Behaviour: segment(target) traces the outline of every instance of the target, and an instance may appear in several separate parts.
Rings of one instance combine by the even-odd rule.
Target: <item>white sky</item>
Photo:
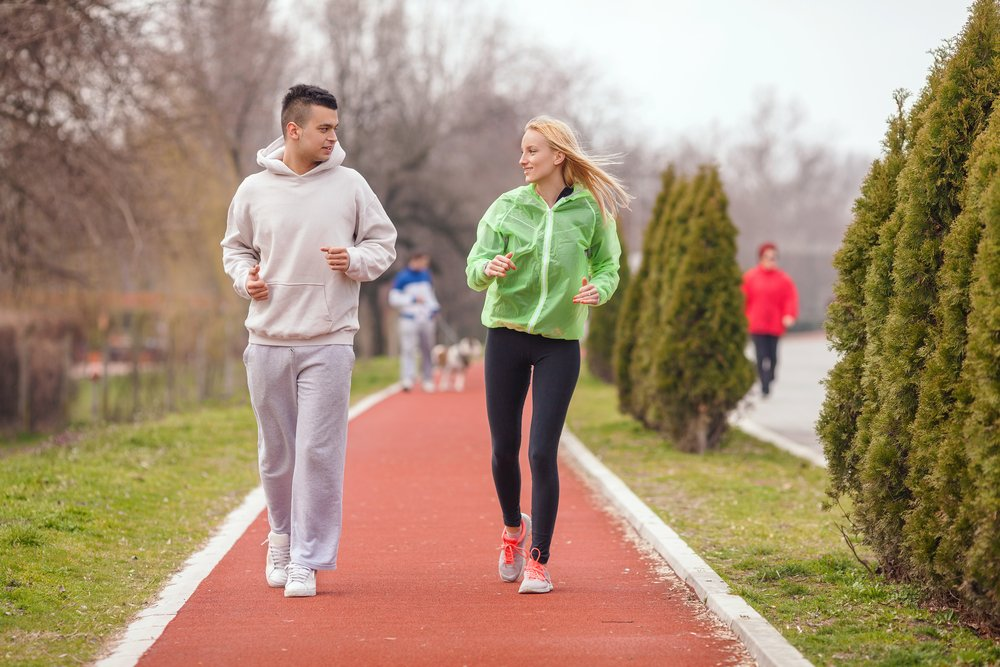
[[[656,138],[668,139],[683,132],[707,129],[713,122],[729,128],[748,118],[755,96],[765,89],[773,90],[781,102],[796,102],[805,111],[807,133],[839,147],[875,156],[879,150],[886,119],[894,110],[891,91],[902,86],[916,95],[922,88],[933,57],[928,52],[962,31],[971,0],[501,0],[504,13],[522,37],[586,56],[598,76],[624,92],[623,100],[606,100],[631,107],[630,114]]]

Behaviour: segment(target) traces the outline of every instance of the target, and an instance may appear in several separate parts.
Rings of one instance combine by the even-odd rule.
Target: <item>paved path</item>
[[[139,663],[144,666],[165,665],[514,665],[539,662],[548,665],[740,665],[752,663],[744,648],[670,571],[632,544],[620,524],[565,466],[562,470],[562,498],[550,565],[556,591],[542,596],[518,595],[516,585],[501,583],[496,572],[499,515],[489,470],[488,436],[481,375],[473,374],[465,394],[397,394],[351,422],[345,498],[344,536],[338,572],[320,572],[316,598],[285,599],[280,590],[266,588],[262,575],[267,527],[262,514],[198,588]]]
[[[825,395],[825,389],[821,383],[837,360],[836,352],[829,350],[823,331],[784,335],[779,342],[777,376],[767,400],[762,398],[757,383],[747,398],[742,413],[753,422],[807,448],[821,457],[824,450],[815,432],[815,427]]]

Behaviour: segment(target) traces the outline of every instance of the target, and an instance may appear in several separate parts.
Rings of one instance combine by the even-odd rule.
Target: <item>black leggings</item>
[[[775,378],[775,373],[777,362],[777,356],[778,336],[765,334],[752,334],[751,336],[755,347],[758,375],[760,379],[763,394],[769,394],[770,384]]]
[[[485,357],[487,409],[492,441],[492,471],[505,526],[519,526],[521,519],[520,499],[521,481],[519,457],[523,408],[530,382],[533,405],[529,439],[529,458],[532,480],[532,551],[538,548],[538,562],[547,563],[558,508],[559,484],[557,461],[558,445],[569,404],[579,375],[580,365],[579,341],[552,339],[503,328],[488,330]]]

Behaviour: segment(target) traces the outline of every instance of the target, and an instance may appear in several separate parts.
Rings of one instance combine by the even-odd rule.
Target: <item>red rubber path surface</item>
[[[489,439],[481,367],[474,368],[465,393],[396,394],[351,422],[345,488],[344,529],[337,572],[318,572],[318,596],[286,600],[281,589],[267,588],[263,574],[268,527],[263,513],[203,582],[139,663],[143,665],[289,665],[718,665],[753,664],[741,643],[700,604],[691,591],[660,563],[643,556],[568,466],[561,464],[561,502],[549,566],[556,590],[546,595],[518,595],[517,585],[500,582],[496,569],[501,522],[490,473]],[[523,509],[529,512],[530,476],[522,451]]]

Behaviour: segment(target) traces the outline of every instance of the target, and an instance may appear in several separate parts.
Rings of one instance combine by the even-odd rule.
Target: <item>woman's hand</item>
[[[598,305],[600,300],[600,295],[597,289],[594,285],[588,283],[588,279],[584,278],[582,280],[582,286],[577,294],[573,299],[573,303],[587,305]]]
[[[486,264],[484,268],[484,272],[487,276],[500,278],[505,277],[508,270],[516,270],[516,266],[511,260],[513,252],[510,252],[505,255],[497,255]]]

